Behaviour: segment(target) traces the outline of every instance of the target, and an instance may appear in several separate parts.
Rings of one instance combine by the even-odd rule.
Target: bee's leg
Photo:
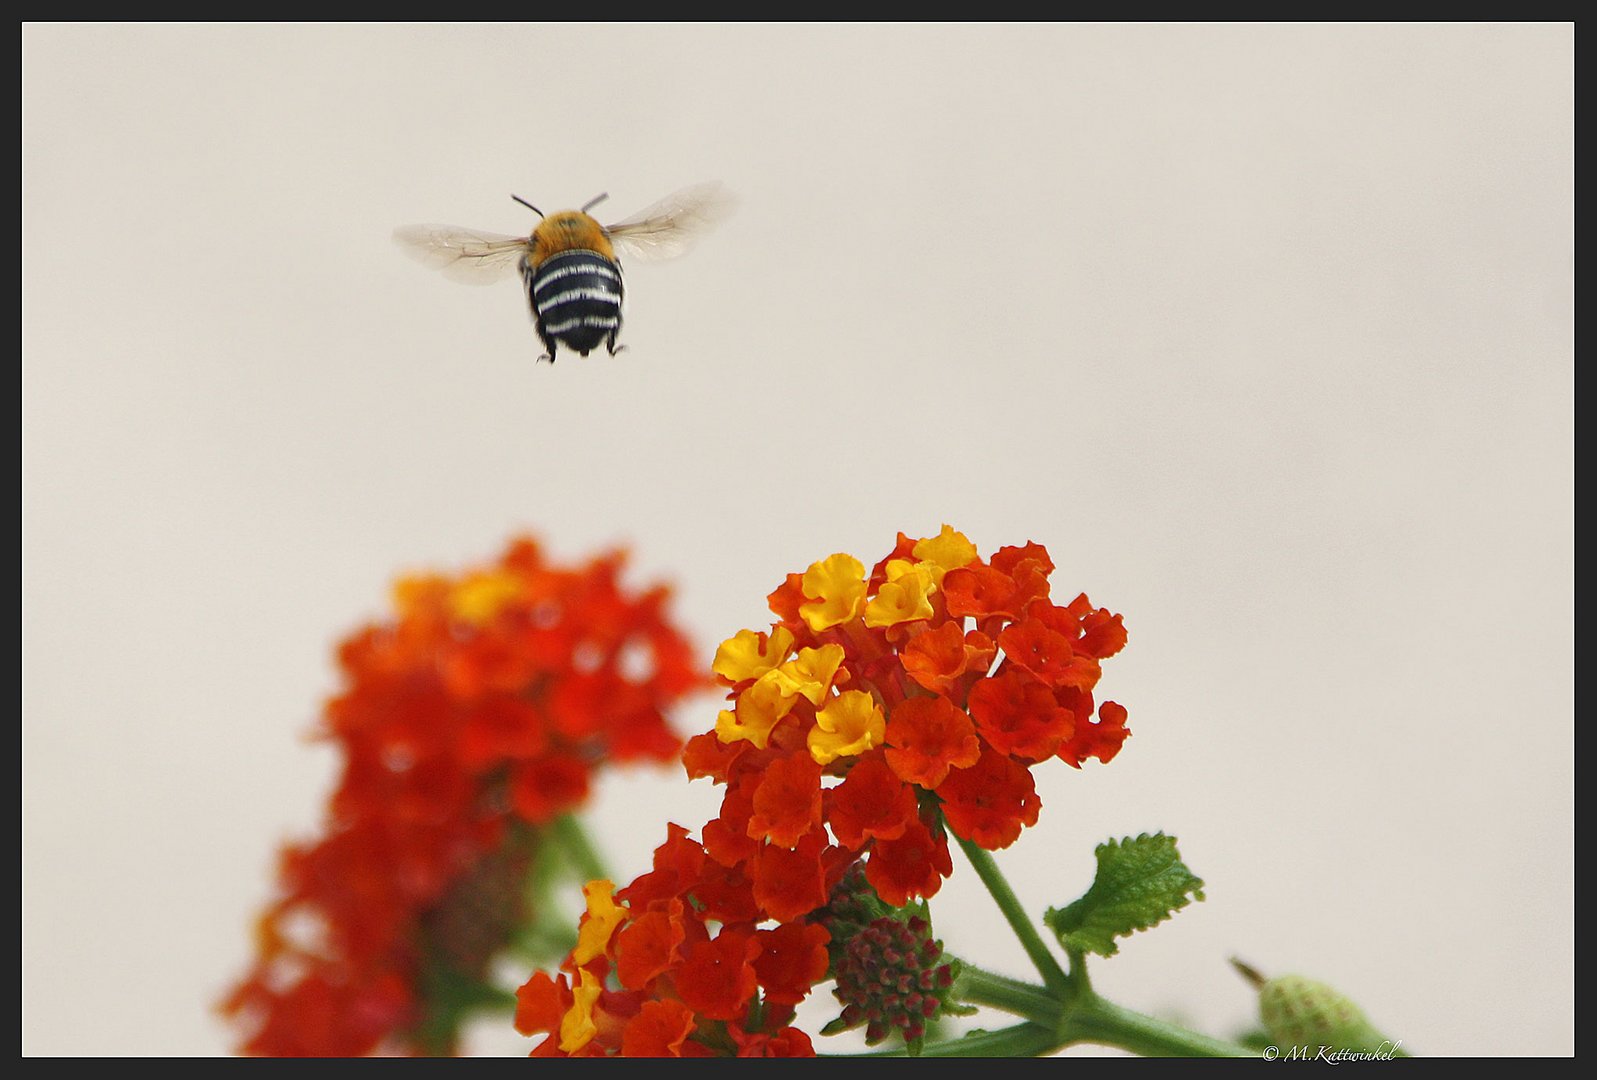
[[[540,355],[535,363],[546,359],[552,364],[555,360],[557,349],[555,341],[546,333],[540,319],[535,325],[536,332],[546,351],[543,355]]]
[[[614,356],[628,346],[617,344],[618,329],[608,335],[606,343],[609,355]]]

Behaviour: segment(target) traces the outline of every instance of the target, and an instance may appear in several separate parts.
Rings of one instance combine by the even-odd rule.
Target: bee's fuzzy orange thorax
[[[596,252],[613,261],[615,257],[609,238],[596,219],[585,213],[573,210],[556,212],[545,218],[532,233],[533,251],[528,261],[534,267],[554,254],[569,250],[588,250]]]

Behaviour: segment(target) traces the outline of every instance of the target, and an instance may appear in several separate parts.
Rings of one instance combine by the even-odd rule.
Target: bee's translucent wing
[[[609,226],[606,230],[618,252],[645,261],[664,259],[683,254],[712,227],[727,217],[735,207],[735,197],[720,182],[707,182],[681,189],[627,219]]]
[[[410,225],[396,229],[392,237],[407,255],[426,265],[440,270],[452,280],[473,284],[487,284],[501,279],[517,268],[519,259],[529,248],[528,239],[444,225]]]

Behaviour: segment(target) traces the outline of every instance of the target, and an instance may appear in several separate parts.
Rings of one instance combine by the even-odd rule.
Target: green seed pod
[[[1296,975],[1284,975],[1266,980],[1259,988],[1260,1019],[1272,1036],[1285,1045],[1359,1052],[1398,1051],[1394,1043],[1372,1026],[1361,1009],[1346,995],[1323,983]]]

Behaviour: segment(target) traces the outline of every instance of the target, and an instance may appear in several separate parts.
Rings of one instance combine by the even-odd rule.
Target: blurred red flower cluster
[[[453,577],[433,575],[403,579],[395,586],[395,616],[355,632],[338,648],[344,688],[326,704],[319,736],[336,744],[343,760],[320,838],[286,846],[279,861],[279,894],[258,919],[256,962],[220,1006],[240,1030],[242,1052],[275,1056],[453,1052],[461,1007],[484,1000],[488,963],[529,920],[528,892],[552,824],[585,801],[592,769],[610,762],[671,759],[681,748],[664,715],[686,693],[706,686],[688,641],[668,620],[666,588],[630,593],[619,580],[625,557],[615,552],[574,567],[551,566],[534,541],[517,538],[494,564]]]

